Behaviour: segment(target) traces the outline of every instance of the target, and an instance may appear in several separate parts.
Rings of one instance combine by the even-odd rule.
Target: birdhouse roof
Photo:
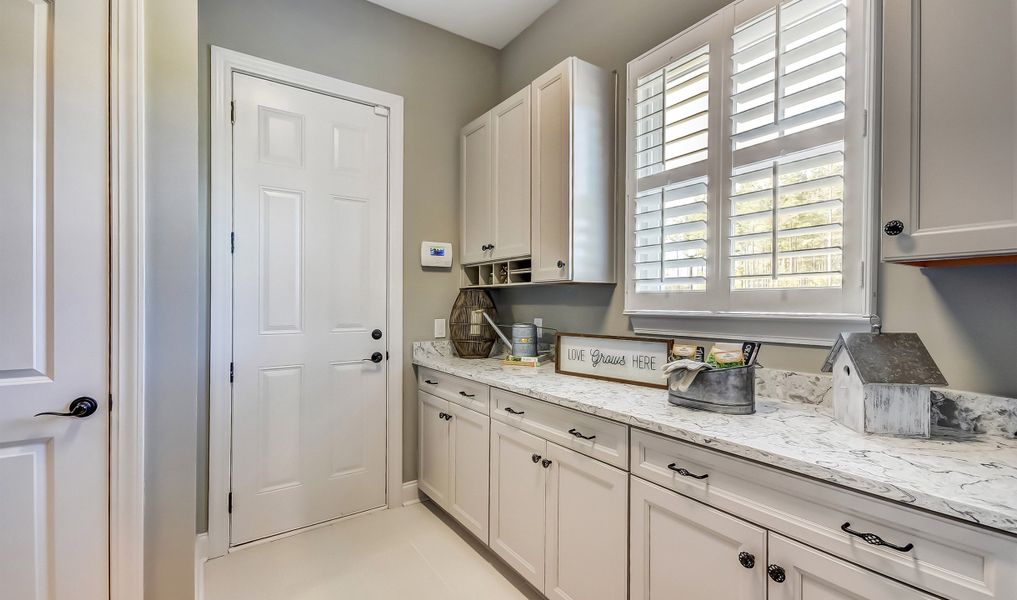
[[[855,371],[863,384],[947,385],[947,382],[919,337],[916,333],[841,333],[830,352],[822,369],[823,372],[831,372],[838,355],[842,351],[846,351],[853,364]]]

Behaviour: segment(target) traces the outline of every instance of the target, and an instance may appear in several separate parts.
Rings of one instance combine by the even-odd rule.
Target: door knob
[[[374,352],[371,356],[371,358],[363,359],[363,363],[368,361],[374,363],[380,363],[384,359],[384,355],[380,352]]]
[[[378,329],[374,329],[371,334],[371,336],[374,340],[378,340],[382,338],[383,334],[382,330]]]
[[[36,414],[35,417],[44,416],[56,416],[65,417],[86,418],[95,413],[98,409],[98,405],[97,401],[89,397],[79,397],[70,403],[68,407],[68,412],[63,413],[57,412],[41,412]]]

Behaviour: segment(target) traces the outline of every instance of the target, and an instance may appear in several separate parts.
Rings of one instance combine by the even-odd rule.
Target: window
[[[870,316],[874,286],[865,265],[872,253],[872,140],[867,136],[871,87],[870,0],[740,0],[628,64],[628,177],[626,312],[636,317],[648,315],[685,317],[683,329],[695,333],[687,317],[712,318],[709,334],[717,336],[718,319],[771,317],[774,321],[811,319],[834,324],[824,339],[853,320],[861,328]]]

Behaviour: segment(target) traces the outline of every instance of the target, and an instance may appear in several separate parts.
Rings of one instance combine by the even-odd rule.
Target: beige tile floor
[[[418,600],[535,600],[540,597],[471,536],[451,524],[445,514],[429,505],[419,504],[348,519],[333,525],[238,551],[205,564],[205,600],[393,600],[407,598]]]

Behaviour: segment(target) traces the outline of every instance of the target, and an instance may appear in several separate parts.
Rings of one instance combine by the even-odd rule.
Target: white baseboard
[[[420,503],[421,501],[420,495],[418,489],[418,484],[417,480],[407,482],[403,483],[402,492],[402,505],[407,506]]]
[[[195,572],[194,576],[195,590],[194,596],[195,600],[204,600],[204,595],[205,587],[204,582],[205,564],[208,559],[208,533],[202,533],[197,535],[195,546]]]

